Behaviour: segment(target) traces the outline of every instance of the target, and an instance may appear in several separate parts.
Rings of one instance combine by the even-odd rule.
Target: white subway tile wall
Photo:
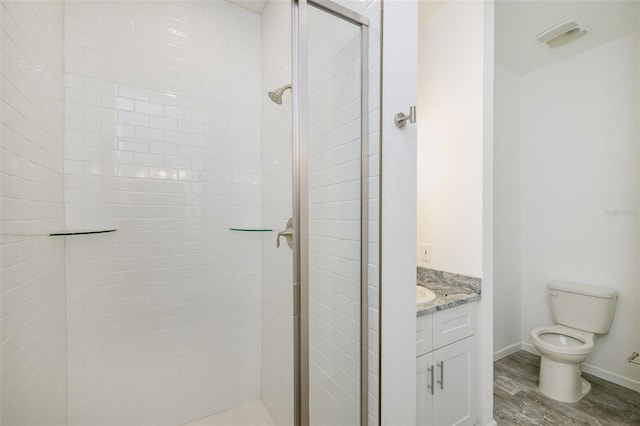
[[[309,127],[308,131],[309,191],[309,299],[310,417],[316,425],[358,424],[360,415],[360,351],[361,255],[360,250],[361,228],[361,58],[361,32],[358,26],[315,8],[309,8]]]
[[[292,114],[291,91],[284,92],[282,105],[275,104],[267,96],[267,92],[291,83],[291,4],[286,1],[268,1],[262,13],[263,84],[262,115],[262,217],[264,226],[279,231],[284,230],[288,219],[292,216]],[[292,250],[282,241],[280,248],[276,248],[275,234],[264,234],[262,244],[262,345],[261,392],[263,401],[276,425],[292,426],[294,411],[293,364],[293,335]]]
[[[67,265],[69,348],[69,425],[177,425],[259,398],[261,369],[261,237],[254,233],[229,232],[229,227],[253,227],[261,225],[261,100],[265,97],[261,86],[261,16],[225,1],[197,2],[113,2],[67,2],[65,10],[66,108],[65,151],[65,191],[67,227],[78,228],[118,228],[116,233],[67,239]]]
[[[0,423],[4,425],[24,425],[65,424],[67,417],[66,382],[66,303],[64,273],[65,239],[49,237],[48,233],[62,230],[64,226],[63,177],[64,88],[63,83],[63,4],[59,2],[3,2],[0,7],[1,23],[1,137],[0,152],[2,168],[0,175],[1,232],[0,237],[0,323],[1,327],[0,350]]]
[[[369,353],[368,402],[369,424],[378,424],[378,413],[379,312],[379,224],[380,132],[380,28],[381,2],[377,0],[358,1],[338,0],[338,3],[364,16],[369,19],[368,78],[368,110],[369,132],[367,143],[369,152],[368,165],[369,170],[368,187],[369,218],[368,227],[368,280],[369,328],[368,343]],[[332,363],[315,366],[316,372],[324,374],[324,382],[330,387],[314,389],[320,394],[327,393],[331,386],[346,386],[340,392],[347,391],[348,376],[355,380],[360,374],[346,368],[344,349],[340,349],[343,355],[342,359],[334,355],[335,346],[340,344],[349,345],[349,340],[344,338],[344,332],[340,329],[345,327],[344,316],[333,319],[332,337],[333,341],[317,339],[324,344],[316,346],[316,355],[331,354]],[[318,114],[315,121],[321,125],[310,125],[310,132],[325,138],[324,143],[336,144],[336,137],[345,142],[349,138],[344,138],[348,120],[344,120],[346,108],[339,112],[331,109],[324,109],[325,114]],[[338,390],[335,395],[324,395],[324,401],[330,403],[322,407],[319,401],[311,400],[312,407],[318,415],[317,425],[328,419],[344,421],[356,408],[357,395],[345,399]],[[341,87],[348,81],[343,74],[335,73],[330,85],[322,87],[317,94],[321,98],[334,96],[334,100],[339,100],[338,104],[344,104],[345,87]],[[342,123],[333,135],[323,135],[323,126],[327,125],[330,118]],[[326,36],[337,31],[319,31],[322,40],[319,49],[327,49],[332,40]],[[335,304],[335,300],[345,299],[344,295],[338,294],[333,295],[331,310],[335,312],[346,305]],[[334,156],[324,165],[332,167],[331,161],[340,164],[349,160],[349,156],[342,157]],[[325,51],[325,66],[339,57],[340,51],[335,57]],[[328,184],[326,174],[315,183],[319,186]],[[326,307],[312,301],[313,305],[327,313]],[[319,324],[328,318],[321,315],[317,316]],[[355,349],[352,345],[348,352],[355,358]],[[333,273],[341,268],[328,268],[327,272]],[[349,320],[355,322],[356,314],[354,310]],[[338,216],[332,218],[339,218],[331,226],[346,218]],[[340,251],[329,250],[325,253],[335,254]],[[321,85],[315,78],[310,83]],[[327,409],[335,409],[337,412],[328,412]],[[343,266],[348,263],[343,261],[339,263]],[[326,243],[320,250],[327,249]],[[345,228],[338,230],[344,234]],[[351,265],[351,269],[355,271],[355,265]],[[345,70],[339,65],[336,69]],[[341,193],[333,191],[334,196]],[[334,22],[335,25],[341,26],[339,22]],[[310,185],[314,184],[310,178]]]
[[[293,405],[291,295],[291,253],[287,247],[275,249],[273,236],[264,236],[263,245],[262,390],[262,398],[276,424],[293,425]],[[377,424],[378,412],[378,221],[379,185],[379,93],[380,69],[379,64],[380,4],[378,0],[356,2],[346,0],[339,3],[370,18],[369,70],[369,278],[369,424]],[[266,98],[263,102],[263,219],[265,227],[282,230],[291,214],[291,112],[290,93],[284,95],[283,105],[277,106]],[[290,82],[291,76],[291,62],[289,46],[290,30],[290,3],[271,1],[266,4],[262,15],[263,35],[263,85],[265,92]],[[312,416],[313,424],[323,424],[327,417],[314,400],[316,417]],[[353,398],[359,398],[352,382],[349,391],[357,394],[350,396],[353,411]],[[332,33],[324,31],[322,37]],[[315,370],[320,371],[316,363]]]
[[[381,72],[380,68],[381,0],[336,0],[336,2],[368,18],[369,22],[368,75],[368,120],[369,124],[368,145],[368,165],[369,169],[368,188],[369,215],[368,228],[368,303],[369,311],[368,326],[369,330],[368,339],[368,349],[369,353],[368,366],[369,371],[368,384],[368,402],[369,424],[375,426],[378,422],[379,412],[378,407],[379,389],[378,385],[379,377],[379,272],[379,213],[380,191],[380,106],[381,102],[380,93]]]
[[[263,227],[281,230],[291,215],[291,116],[290,91],[281,107],[267,100],[266,92],[291,81],[289,2],[267,2],[262,17],[224,1],[204,2],[65,2],[2,2],[2,300],[0,316],[2,324],[2,422],[9,424],[65,424],[67,415],[66,371],[68,366],[69,425],[174,425],[202,417],[262,396],[276,424],[293,424],[291,252],[285,245],[276,250],[274,234],[232,234],[227,227]],[[351,421],[357,416],[358,376],[356,346],[357,294],[313,294],[311,302],[319,314],[311,329],[320,344],[312,348],[312,374],[321,384],[319,398],[311,400],[315,423],[338,420]],[[370,159],[369,300],[370,306],[369,413],[372,424],[377,420],[378,222],[379,1],[340,2],[370,17]],[[349,137],[340,140],[312,173],[312,192],[322,195],[333,178],[344,179],[347,175],[322,173],[356,159],[356,144]],[[43,234],[65,228],[70,229],[118,228],[115,234],[67,238],[65,295],[65,242]],[[339,245],[354,246],[356,228],[351,225],[351,242],[312,235],[313,250],[325,257]],[[356,277],[344,280],[340,268],[318,263],[313,271],[344,281],[353,291]],[[327,118],[345,114],[324,105],[314,130],[321,133]],[[327,212],[326,220],[344,219],[343,210]],[[65,319],[68,310],[68,359],[66,352]],[[345,80],[334,74],[331,86]],[[353,272],[357,260],[347,253]],[[335,95],[343,89],[337,87],[324,92]],[[331,310],[343,313],[324,316]]]
[[[369,174],[368,185],[369,196],[368,259],[368,330],[368,350],[369,354],[368,365],[369,372],[368,383],[368,402],[369,424],[374,425],[378,424],[379,414],[379,352],[380,336],[379,332],[380,312],[380,294],[379,275],[380,261],[379,257],[380,241],[380,218],[379,214],[380,202],[380,166],[381,162],[380,153],[381,135],[380,110],[381,100],[380,93],[381,69],[380,65],[381,37],[381,2],[377,0],[371,0],[364,3],[362,7],[366,7],[364,14],[369,17],[369,50],[368,54],[369,68],[369,74],[368,78],[369,88],[368,100],[369,104],[368,119],[369,124],[368,157]]]
[[[380,318],[379,309],[379,224],[380,180],[380,108],[381,102],[380,91],[381,71],[380,67],[381,13],[381,0],[373,0],[357,1],[351,0],[337,0],[337,2],[361,14],[369,19],[368,78],[368,122],[369,126],[368,141],[368,213],[369,217],[368,224],[368,308],[369,312],[368,321],[368,350],[369,354],[368,365],[369,372],[368,381],[368,405],[369,425],[378,425],[379,409],[379,322]]]

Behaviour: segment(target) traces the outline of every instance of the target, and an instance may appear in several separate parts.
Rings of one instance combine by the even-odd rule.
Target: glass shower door
[[[294,80],[298,77],[298,88],[294,110],[294,146],[299,164],[294,178],[299,186],[294,191],[298,198],[294,215],[299,231],[295,256],[299,256],[298,280],[300,284],[299,327],[300,348],[299,361],[301,400],[299,405],[301,424],[319,425],[336,424],[350,425],[367,424],[367,302],[366,298],[367,232],[366,187],[367,159],[366,72],[367,20],[353,12],[334,3],[324,2],[299,2],[297,6],[297,62],[294,58]]]

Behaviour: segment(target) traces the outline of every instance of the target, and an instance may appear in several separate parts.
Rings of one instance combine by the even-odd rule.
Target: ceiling
[[[634,32],[640,32],[640,0],[495,0],[495,59],[497,63],[517,74],[521,75],[562,60]],[[546,29],[570,19],[576,19],[592,28],[592,32],[586,36],[559,48],[551,49],[537,43],[534,37]],[[421,0],[420,5],[420,20],[434,13],[444,4],[451,0]],[[228,0],[251,11],[261,14],[268,0]]]
[[[495,59],[497,63],[520,75],[533,71],[626,35],[640,31],[640,0],[589,0],[571,1],[557,0],[539,1],[497,0],[495,6]],[[593,30],[590,34],[564,46],[553,49],[537,44],[535,36],[550,27],[571,19],[576,19],[591,27]]]
[[[259,14],[261,14],[268,0],[229,0],[230,2]]]

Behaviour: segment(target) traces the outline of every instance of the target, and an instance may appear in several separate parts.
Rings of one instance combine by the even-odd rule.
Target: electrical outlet
[[[432,249],[432,248],[431,244],[422,244],[421,247],[421,253],[422,261],[427,263],[431,263]]]

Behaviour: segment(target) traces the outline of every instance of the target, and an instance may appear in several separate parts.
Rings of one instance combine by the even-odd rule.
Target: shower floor
[[[211,416],[194,421],[182,426],[275,426],[275,425],[261,399],[258,399]]]

